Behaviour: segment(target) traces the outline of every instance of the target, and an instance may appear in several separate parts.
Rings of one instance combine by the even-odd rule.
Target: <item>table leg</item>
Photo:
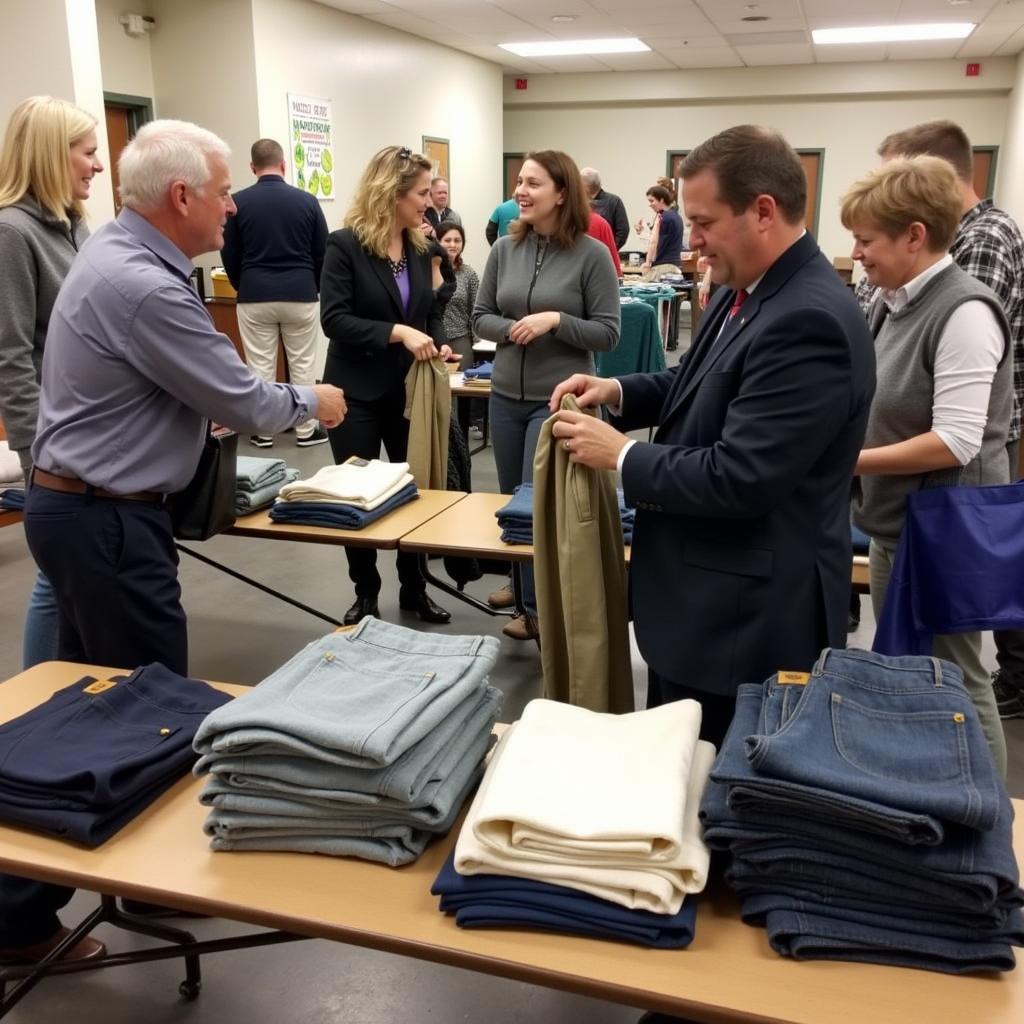
[[[426,581],[443,592],[481,611],[493,616],[511,616],[515,614],[515,610],[493,608],[488,604],[465,592],[433,574],[429,567],[429,554],[419,552],[418,556],[421,573]]]

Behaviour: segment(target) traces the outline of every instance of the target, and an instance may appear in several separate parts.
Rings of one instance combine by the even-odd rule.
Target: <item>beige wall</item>
[[[154,87],[151,48],[151,31],[140,37],[129,37],[118,20],[120,14],[128,12],[152,16],[154,4],[148,0],[96,0],[96,19],[102,63],[104,91],[153,99],[155,91]]]
[[[632,222],[648,212],[644,192],[665,169],[666,150],[690,148],[728,125],[753,122],[773,125],[797,148],[825,149],[818,238],[828,256],[848,255],[850,239],[838,220],[838,201],[848,185],[876,162],[876,145],[887,132],[929,119],[949,117],[964,125],[976,145],[1003,145],[1010,90],[1014,84],[1016,68],[1013,60],[986,61],[984,78],[965,80],[960,62],[933,61],[856,65],[820,65],[796,68],[726,69],[703,72],[530,76],[527,93],[514,92],[506,81],[504,149],[512,152],[545,147],[566,149],[582,164],[597,166],[608,189],[622,196]],[[634,235],[628,247],[642,248]]]
[[[996,191],[997,200],[1020,224],[1024,225],[1024,142],[1024,53],[1017,57],[1015,67],[1015,87],[1009,103],[1004,145],[1000,153]]]
[[[387,144],[404,144],[417,151],[424,135],[450,139],[452,204],[467,227],[467,260],[481,271],[488,251],[483,228],[500,197],[500,157],[502,141],[502,74],[496,65],[306,0],[253,0],[260,133],[287,142],[287,94],[291,92],[330,98],[333,104],[336,201],[322,203],[331,229],[339,227],[355,184],[370,155]]]
[[[98,118],[97,131],[100,159],[108,164],[108,151],[103,106],[99,48],[92,0],[4,0],[2,10],[4,25],[0,41],[0,126],[5,126],[13,108],[29,95],[49,94],[75,103]],[[113,196],[103,179],[94,186],[87,208],[90,224],[94,228],[113,217]]]

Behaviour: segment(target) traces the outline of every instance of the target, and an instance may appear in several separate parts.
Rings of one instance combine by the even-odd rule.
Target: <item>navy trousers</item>
[[[157,661],[181,675],[187,675],[187,632],[177,576],[177,562],[169,513],[163,505],[62,493],[34,485],[26,501],[24,526],[31,553],[55,589],[59,618],[59,657],[63,660],[130,668]],[[73,889],[0,874],[0,947],[28,946],[49,938],[61,927],[56,913],[71,900]]]

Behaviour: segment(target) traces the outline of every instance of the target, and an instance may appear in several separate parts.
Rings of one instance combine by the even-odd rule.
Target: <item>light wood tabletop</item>
[[[235,525],[224,532],[231,535],[380,549],[397,549],[399,539],[466,497],[465,491],[421,490],[417,499],[392,511],[363,529],[357,530],[272,522],[267,509],[237,519]]]
[[[762,930],[742,925],[732,893],[721,891],[700,899],[695,941],[686,950],[653,950],[620,943],[517,930],[461,930],[439,910],[428,889],[454,843],[455,833],[432,844],[416,863],[397,870],[352,859],[281,853],[213,853],[200,827],[208,810],[197,802],[202,781],[186,777],[101,847],[86,849],[17,828],[0,827],[0,869],[104,893],[134,897],[184,909],[401,954],[637,1006],[663,1010],[701,1021],[900,1024],[977,1021],[987,1024],[1019,1024],[1024,1018],[1024,971],[1002,976],[957,977],[922,971],[833,962],[796,963],[772,953]],[[7,720],[44,701],[52,692],[88,674],[106,679],[113,669],[48,662],[0,684],[0,720]],[[1015,848],[1024,850],[1023,805],[1016,801]],[[236,695],[246,688],[215,684]]]
[[[23,516],[22,512],[15,510],[0,510],[0,528],[17,524],[23,521]]]

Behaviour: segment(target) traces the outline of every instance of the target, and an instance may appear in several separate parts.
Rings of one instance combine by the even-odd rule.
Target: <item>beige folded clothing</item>
[[[521,720],[506,732],[495,752],[456,845],[455,868],[462,874],[492,873],[552,882],[584,891],[627,907],[663,913],[677,913],[685,894],[701,891],[706,883],[709,853],[703,842],[697,811],[715,753],[713,745],[697,741],[701,709],[695,701],[681,701],[647,711],[615,716],[539,699],[529,704]]]
[[[348,505],[368,511],[377,507],[412,481],[408,463],[390,463],[379,460],[367,460],[354,457],[342,464],[323,467],[307,480],[297,480],[282,487],[280,497],[287,501],[331,502]]]

